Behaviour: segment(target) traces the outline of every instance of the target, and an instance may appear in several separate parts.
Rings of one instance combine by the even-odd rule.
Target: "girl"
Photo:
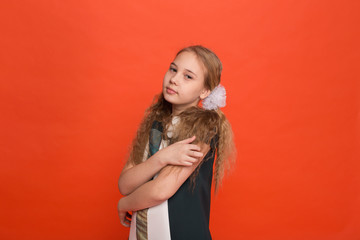
[[[188,240],[211,239],[209,226],[211,186],[213,178],[217,190],[222,179],[225,166],[234,154],[234,147],[231,127],[225,116],[219,108],[225,106],[225,89],[219,84],[222,68],[222,64],[216,55],[210,50],[201,46],[190,46],[179,51],[164,77],[162,92],[155,103],[148,108],[134,140],[129,158],[122,171],[118,182],[120,193],[125,196],[118,201],[118,211],[121,222],[124,226],[130,226],[130,240],[141,239],[157,240],[180,239]],[[216,155],[214,172],[212,166]],[[133,211],[132,218],[128,211]],[[201,100],[202,107],[198,106]]]

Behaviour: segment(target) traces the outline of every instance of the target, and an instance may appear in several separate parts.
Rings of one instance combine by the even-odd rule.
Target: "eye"
[[[175,68],[171,67],[169,69],[170,72],[177,72],[177,70]]]
[[[191,79],[193,78],[189,75],[185,75],[185,78],[187,79]]]

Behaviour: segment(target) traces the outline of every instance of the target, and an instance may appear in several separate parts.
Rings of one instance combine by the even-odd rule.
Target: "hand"
[[[130,227],[132,215],[128,212],[121,209],[120,204],[120,200],[119,200],[117,208],[118,208],[118,213],[120,220],[121,224],[126,227]]]
[[[191,144],[195,139],[196,138],[194,135],[193,137],[177,142],[163,149],[162,149],[156,153],[164,165],[174,165],[191,166],[195,163],[200,160],[203,155],[199,146],[195,144]]]

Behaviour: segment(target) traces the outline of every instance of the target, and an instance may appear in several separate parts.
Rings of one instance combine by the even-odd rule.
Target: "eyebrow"
[[[193,74],[197,77],[197,75],[195,73],[188,69],[184,69],[187,71]],[[171,65],[176,65],[174,66],[179,67],[173,62],[172,61]]]

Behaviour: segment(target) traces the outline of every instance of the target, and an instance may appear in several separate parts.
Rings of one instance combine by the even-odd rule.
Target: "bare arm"
[[[123,212],[126,211],[135,211],[157,205],[166,200],[170,198],[180,187],[192,173],[200,163],[210,148],[209,145],[201,144],[201,151],[204,155],[198,158],[197,162],[190,166],[167,166],[162,169],[156,179],[145,183],[139,187],[134,191],[130,194],[120,199],[118,203],[118,210]]]
[[[166,165],[161,160],[157,158],[156,154],[151,157],[145,161],[141,163],[134,166],[134,165],[128,162],[124,167],[119,178],[118,185],[121,195],[128,195],[138,187],[149,180]]]
[[[160,150],[148,159],[140,164],[134,165],[127,163],[124,167],[119,179],[118,184],[119,189],[122,195],[127,195],[133,192],[137,188],[148,181],[163,168],[168,165],[172,165],[191,166],[194,162],[198,161],[198,157],[202,157],[204,155],[198,151],[200,151],[200,147],[194,144],[189,144],[195,140],[195,135],[194,137],[183,140],[173,144],[165,148]]]

